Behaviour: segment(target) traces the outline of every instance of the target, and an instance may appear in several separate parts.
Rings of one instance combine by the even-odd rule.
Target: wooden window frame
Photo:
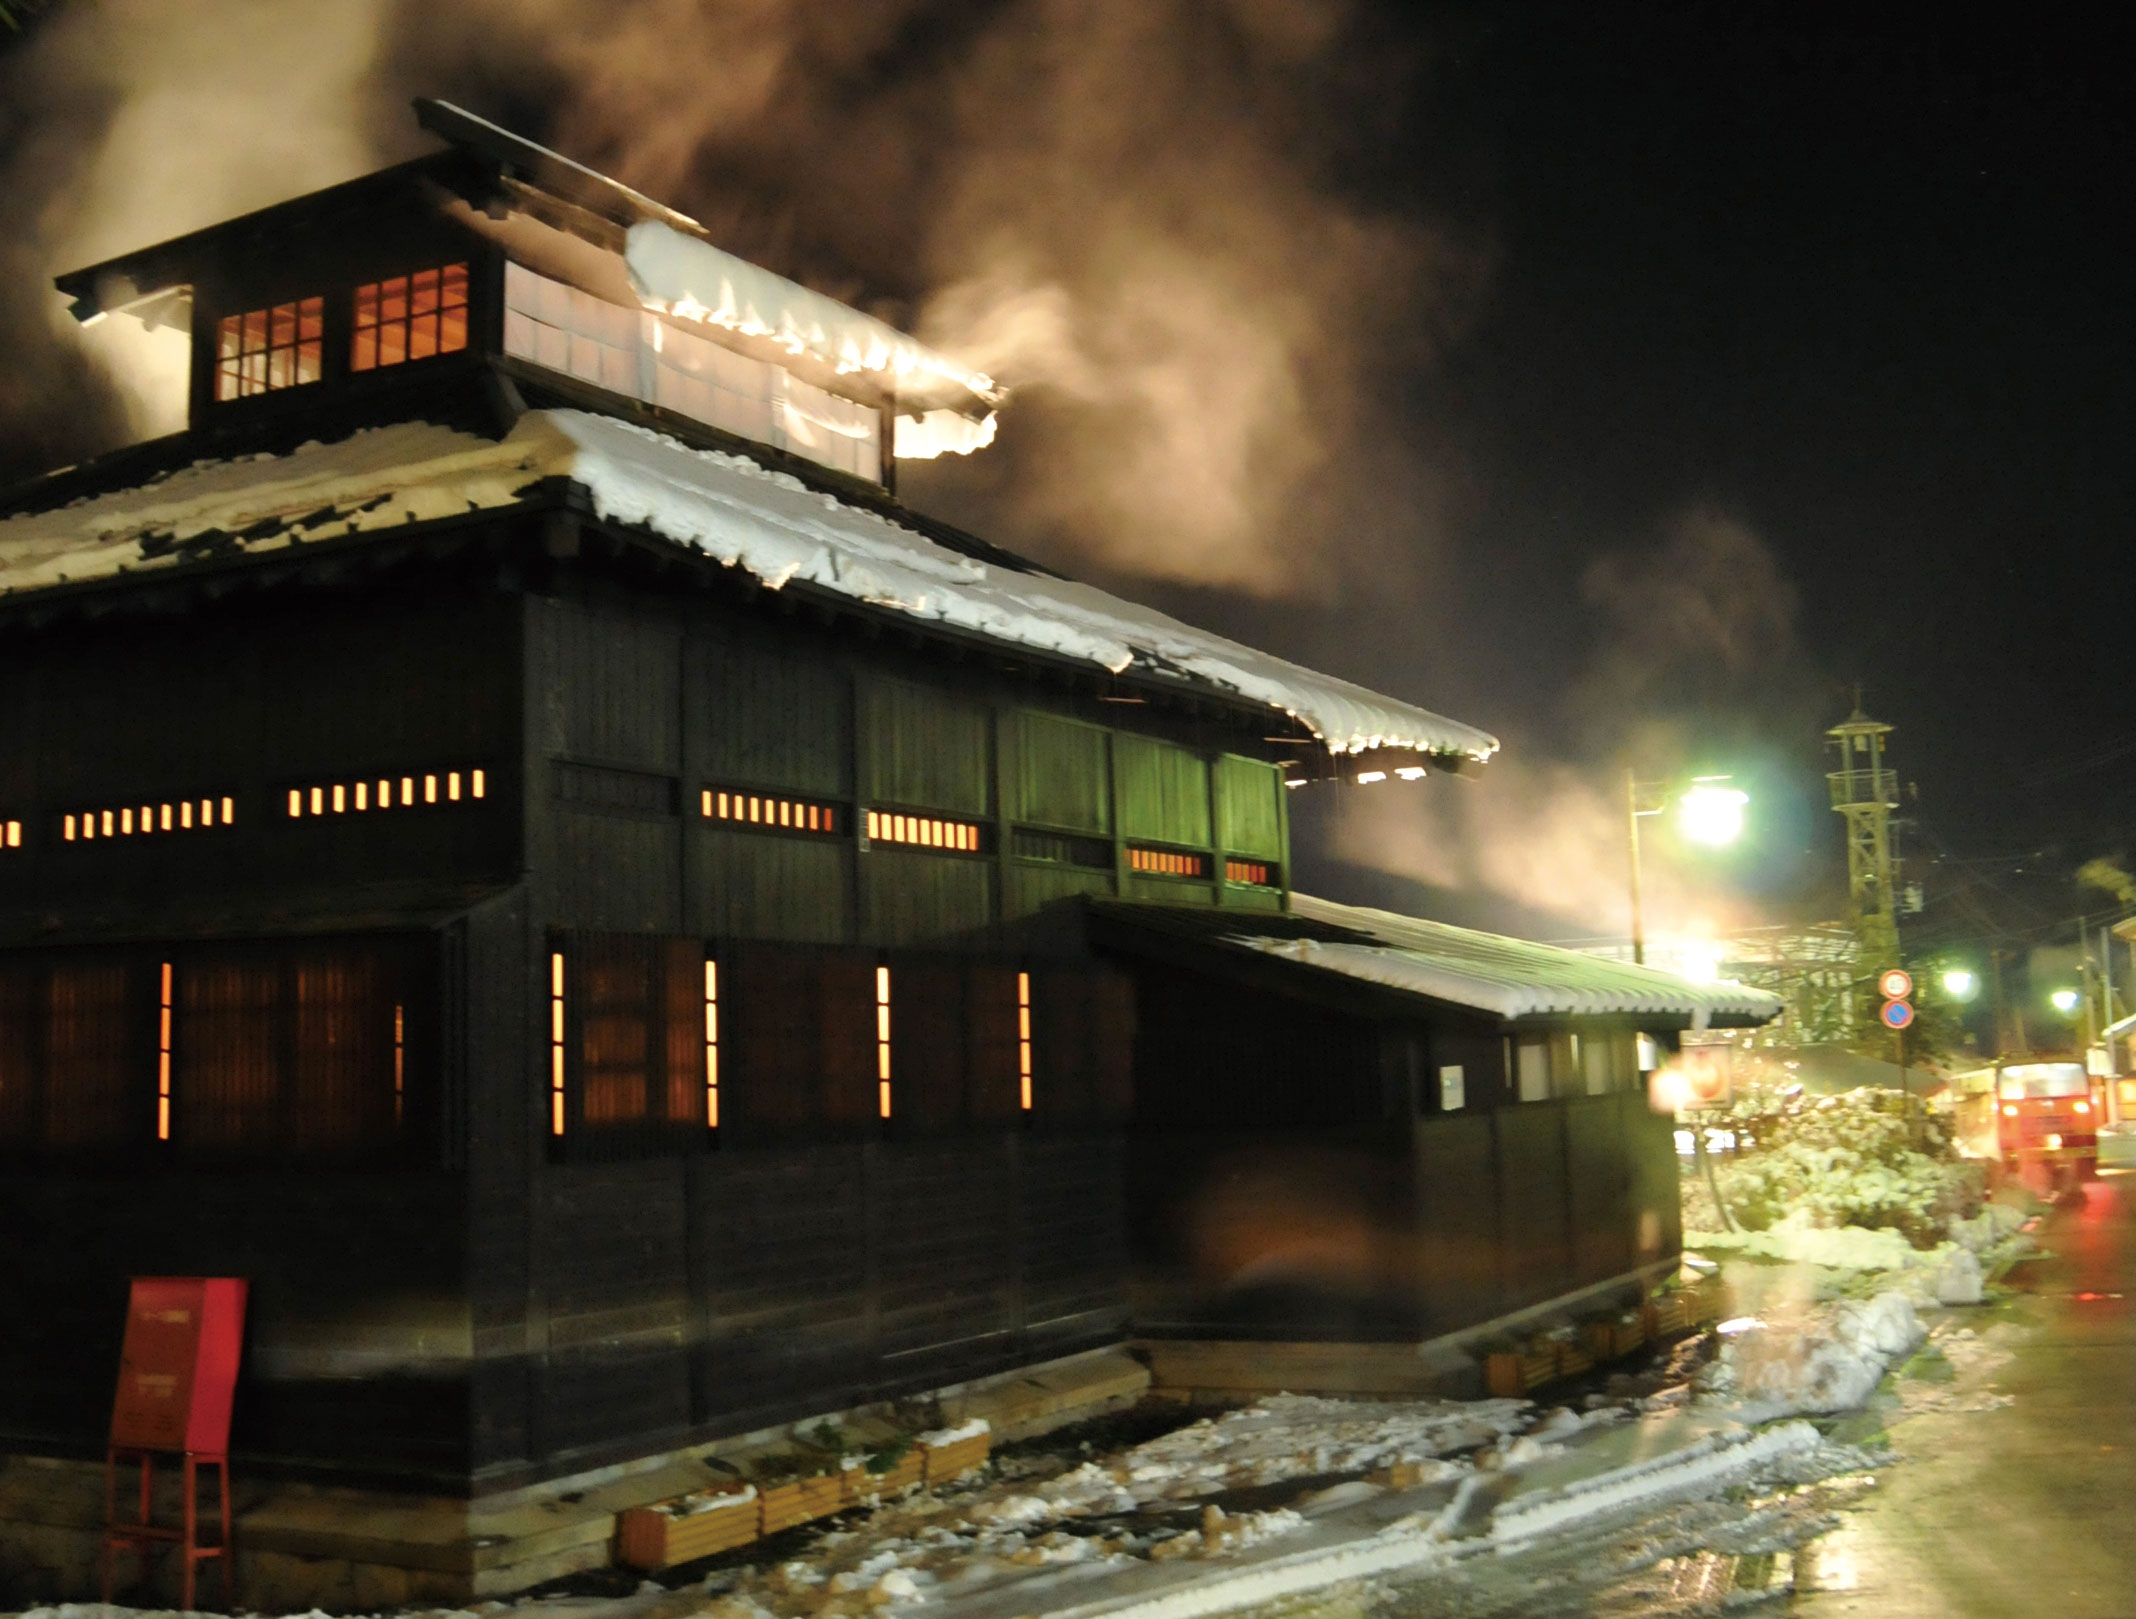
[[[472,342],[472,261],[464,260],[407,271],[355,286],[350,295],[349,374],[364,375],[465,352]],[[428,322],[427,347],[416,353]],[[397,350],[389,355],[389,337],[398,336]]]
[[[219,316],[214,329],[210,391],[214,404],[230,404],[325,381],[325,295],[319,294]]]
[[[931,854],[969,859],[989,859],[994,852],[990,825],[986,821],[936,811],[891,807],[871,803],[859,816],[862,847],[920,851]]]
[[[814,840],[849,840],[854,819],[849,805],[839,801],[758,788],[714,783],[700,786],[697,818],[705,825],[719,829]]]
[[[1135,841],[1126,843],[1126,860],[1129,872],[1137,877],[1156,877],[1201,883],[1210,881],[1213,869],[1213,858],[1209,851]]]

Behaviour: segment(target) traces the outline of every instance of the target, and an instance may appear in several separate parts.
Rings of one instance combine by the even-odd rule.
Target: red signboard
[[[233,1393],[238,1368],[247,1283],[239,1278],[136,1278],[132,1287],[110,1438],[112,1448],[226,1454]]]

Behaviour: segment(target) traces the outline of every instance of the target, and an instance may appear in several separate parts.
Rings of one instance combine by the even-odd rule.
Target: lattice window
[[[1018,1061],[1021,1110],[1027,1112],[1033,1108],[1033,1062],[1031,976],[1028,971],[1020,971],[1017,975],[1018,1026]]]
[[[355,291],[351,370],[362,372],[465,350],[468,339],[468,266],[463,262],[359,286]]]
[[[1206,878],[1209,874],[1210,860],[1207,854],[1135,845],[1128,847],[1128,862],[1131,870],[1144,873],[1189,878]]]
[[[1227,857],[1225,864],[1226,881],[1235,884],[1265,887],[1275,886],[1274,869],[1268,862],[1250,860],[1237,857]]]
[[[870,809],[865,817],[869,841],[908,845],[968,853],[982,852],[984,831],[980,824],[966,821]]]
[[[732,789],[707,787],[701,791],[701,818],[757,830],[785,831],[834,835],[840,833],[843,817],[840,807],[830,803]]]
[[[234,824],[234,797],[222,796],[84,810],[62,815],[61,836],[67,842],[151,835],[226,827]]]
[[[486,799],[486,770],[474,768],[465,770],[431,771],[289,787],[285,800],[286,815],[292,819],[440,805],[463,804]]]
[[[216,400],[227,401],[320,381],[322,374],[323,298],[314,297],[222,317],[218,326]]]
[[[881,1118],[888,1121],[892,1115],[892,1036],[891,1013],[891,969],[886,966],[877,966],[875,973],[876,1029],[878,1089],[878,1111]]]
[[[22,848],[23,822],[11,819],[0,825],[0,846],[10,850]]]

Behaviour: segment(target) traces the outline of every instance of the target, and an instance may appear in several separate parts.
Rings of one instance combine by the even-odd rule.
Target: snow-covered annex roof
[[[1693,981],[1668,972],[1534,942],[1293,894],[1291,915],[1350,936],[1338,939],[1255,933],[1251,919],[1243,918],[1226,941],[1315,969],[1359,979],[1504,1017],[1636,1014],[1689,1018],[1695,1026],[1715,1020],[1765,1022],[1783,1009],[1778,996],[1737,983]]]
[[[421,422],[361,431],[336,444],[306,444],[287,454],[201,462],[140,486],[0,520],[0,594],[47,589],[242,555],[283,553],[327,541],[534,501],[561,482],[576,487],[598,519],[651,533],[748,573],[771,590],[801,583],[912,619],[1137,676],[1233,695],[1290,714],[1335,754],[1387,748],[1484,760],[1496,750],[1496,739],[1479,730],[1249,648],[1080,583],[993,564],[952,550],[886,515],[845,502],[740,455],[693,449],[672,438],[614,418],[573,410],[528,411],[501,441]]]

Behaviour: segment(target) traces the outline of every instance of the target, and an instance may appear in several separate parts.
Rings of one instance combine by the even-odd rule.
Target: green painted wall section
[[[1096,725],[1028,711],[1017,711],[1005,717],[1003,728],[1004,776],[1007,817],[1016,822],[1104,834],[1111,830],[1111,791],[1107,730]]]
[[[1218,760],[1216,772],[1225,851],[1281,859],[1283,846],[1279,797],[1283,790],[1279,770],[1275,765],[1227,754]]]
[[[851,793],[851,679],[841,669],[767,653],[745,646],[715,643],[704,648],[704,701],[698,710],[698,751],[706,776],[718,783],[779,788],[802,794],[842,799]]]
[[[865,760],[864,797],[870,802],[985,816],[991,808],[990,714],[986,708],[927,689],[874,678],[863,685],[860,704]]]
[[[1211,837],[1209,769],[1202,756],[1161,741],[1121,733],[1115,736],[1115,761],[1122,834],[1129,839],[1207,848]]]

